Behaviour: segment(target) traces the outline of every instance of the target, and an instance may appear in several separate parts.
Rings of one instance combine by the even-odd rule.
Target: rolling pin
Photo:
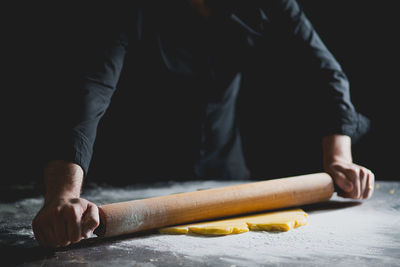
[[[314,173],[304,175],[260,181],[198,191],[175,194],[150,198],[115,203],[99,206],[100,224],[94,233],[99,237],[109,237],[127,234],[169,226],[197,221],[225,217],[242,214],[296,206],[326,201],[330,199],[334,191],[334,185],[330,176],[326,173]]]

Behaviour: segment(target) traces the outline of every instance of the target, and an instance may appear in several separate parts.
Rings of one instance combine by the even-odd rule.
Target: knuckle
[[[351,177],[356,178],[358,177],[359,172],[359,168],[355,167],[357,168],[352,168],[348,169],[348,173],[349,173]]]
[[[370,173],[370,179],[371,177],[374,181],[375,178],[375,175],[371,170]]]
[[[58,206],[55,208],[55,212],[58,213],[63,213],[64,209],[65,211],[65,206]]]
[[[365,168],[361,168],[360,170],[360,174],[363,178],[367,178],[371,173],[371,171],[369,169]]]

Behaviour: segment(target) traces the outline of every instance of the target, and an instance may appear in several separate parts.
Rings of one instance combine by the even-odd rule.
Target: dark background
[[[327,46],[341,64],[350,81],[352,100],[358,111],[368,117],[372,122],[370,132],[353,146],[354,161],[373,170],[378,180],[396,180],[400,179],[397,173],[400,143],[398,138],[399,130],[396,126],[400,109],[397,103],[399,56],[398,25],[395,1],[370,1],[366,2],[338,0],[298,0],[300,4]],[[2,139],[1,184],[31,184],[42,180],[42,160],[44,152],[45,133],[57,118],[51,109],[51,94],[57,94],[57,72],[52,71],[52,64],[58,64],[70,56],[66,54],[61,55],[59,48],[70,45],[64,36],[73,36],[72,30],[77,28],[73,12],[65,15],[65,10],[73,10],[78,7],[49,6],[43,7],[31,5],[13,7],[1,10],[6,13],[1,22],[2,77],[1,102],[1,125]],[[249,166],[255,178],[272,178],[318,171],[320,167],[320,150],[316,142],[308,139],[300,124],[290,133],[285,133],[285,138],[296,136],[305,140],[281,142],[277,133],[271,136],[271,122],[264,114],[268,114],[264,101],[268,101],[260,90],[253,89],[241,94],[240,105],[245,151]],[[135,164],[141,164],[129,142],[125,143],[119,137],[134,134],[133,130],[125,125],[118,124],[118,104],[126,100],[125,96],[117,90],[109,111],[101,122],[95,148],[95,152],[88,179],[94,181],[102,181],[113,177],[112,181],[118,181],[133,177],[136,173]],[[139,175],[145,178],[145,173],[141,171]],[[79,44],[79,40],[75,40],[74,45]]]

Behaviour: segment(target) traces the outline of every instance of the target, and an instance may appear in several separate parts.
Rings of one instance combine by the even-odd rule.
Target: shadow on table
[[[361,205],[363,203],[360,201],[352,201],[354,200],[343,201],[329,200],[329,201],[318,203],[310,204],[301,206],[302,209],[308,213],[322,212],[326,211],[342,209],[349,208]]]

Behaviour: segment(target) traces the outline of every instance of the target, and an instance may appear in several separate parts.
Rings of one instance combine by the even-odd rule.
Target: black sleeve
[[[334,134],[341,134],[350,136],[354,143],[369,130],[370,122],[368,118],[357,112],[350,98],[350,93],[349,82],[341,66],[324,44],[301,8],[295,0],[275,0],[273,1],[265,1],[266,4],[260,10],[262,16],[267,24],[272,26],[263,28],[265,29],[272,28],[280,34],[303,59],[311,70],[312,74],[311,76],[315,81],[320,91],[318,95],[308,96],[319,98],[320,103],[314,113],[322,115],[323,119],[319,121],[322,136]]]
[[[62,106],[60,116],[52,126],[48,146],[48,150],[45,161],[61,159],[73,162],[81,166],[86,176],[91,161],[98,123],[109,106],[112,96],[117,86],[127,50],[128,41],[127,34],[121,29],[101,27],[97,30],[89,34],[83,33],[84,40],[78,40],[75,42],[82,46],[77,49],[78,53],[73,56],[75,62],[70,63],[69,69],[74,69],[68,73],[74,73],[69,77],[64,77],[66,80],[64,86],[65,90],[61,93],[63,97],[57,96],[58,103]],[[64,81],[56,81],[59,85]]]

